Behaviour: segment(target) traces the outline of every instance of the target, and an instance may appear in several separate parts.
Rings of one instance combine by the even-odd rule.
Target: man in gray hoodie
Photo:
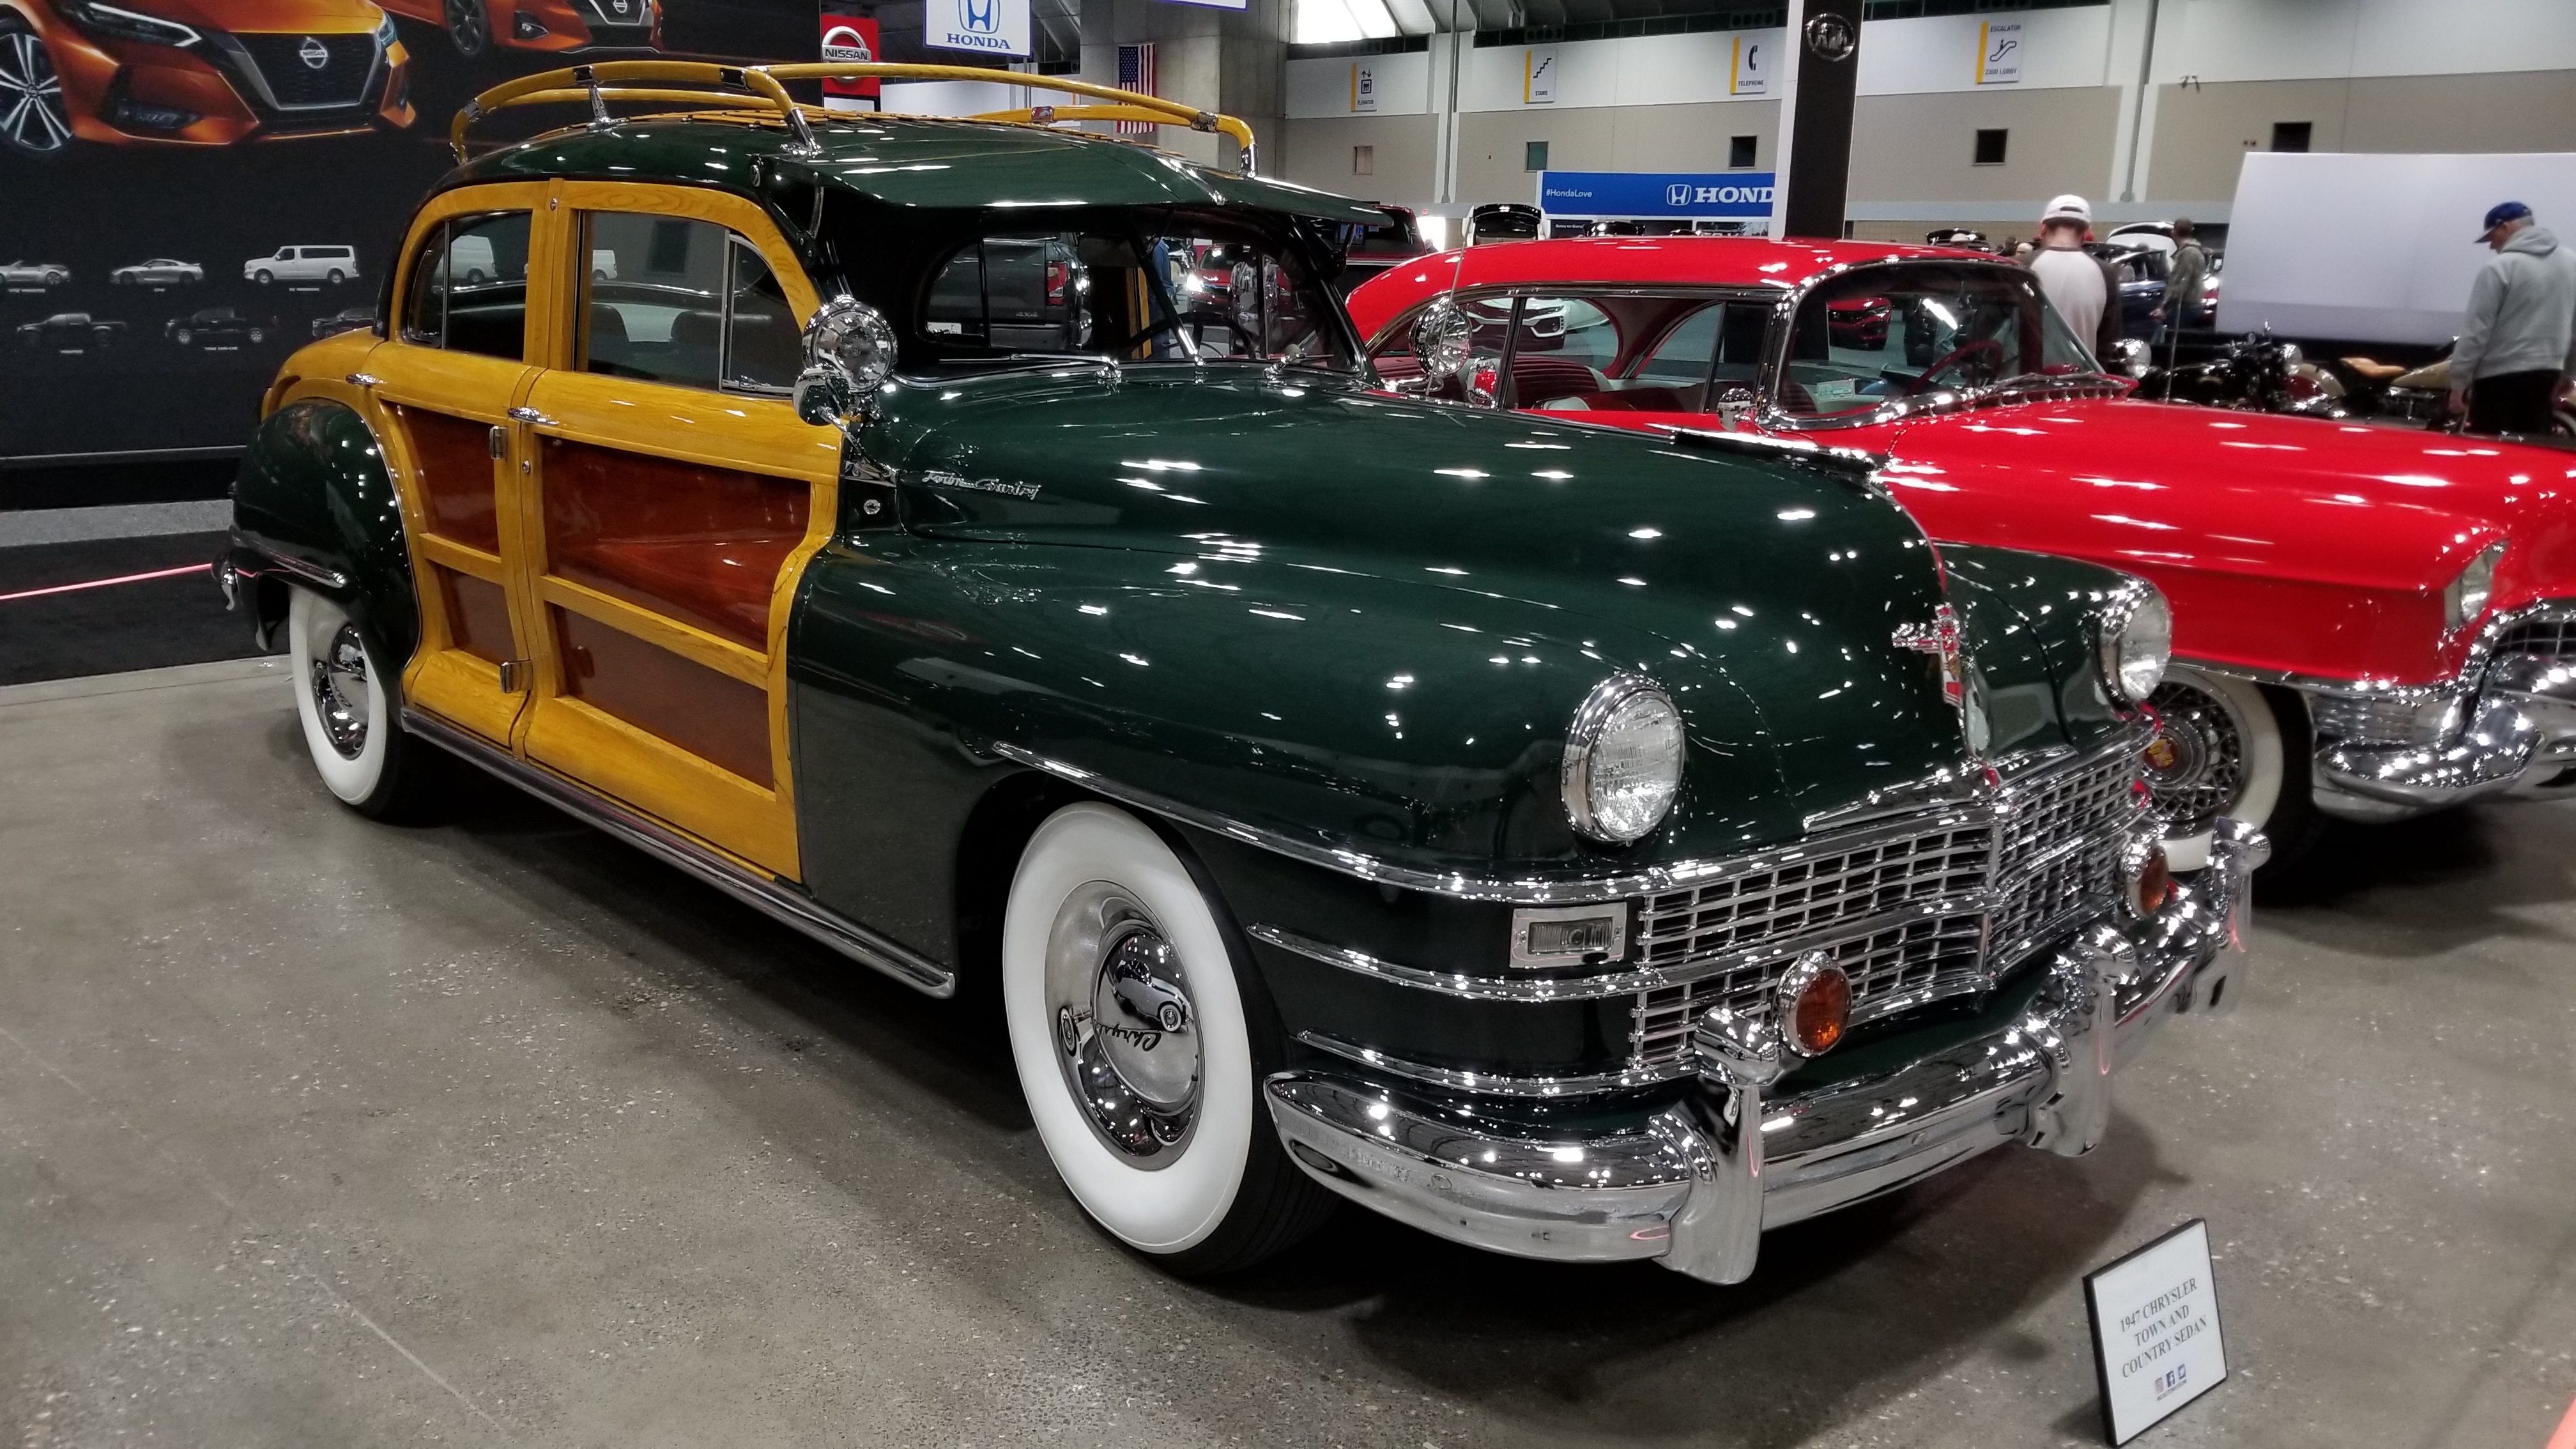
[[[2450,360],[2450,413],[2467,419],[2468,430],[2480,434],[2549,432],[2552,401],[2576,378],[2576,253],[2534,222],[2529,206],[2507,201],[2489,210],[2481,240],[2497,253],[2475,280],[2459,337]]]

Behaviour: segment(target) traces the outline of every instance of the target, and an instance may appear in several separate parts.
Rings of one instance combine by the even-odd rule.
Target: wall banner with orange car
[[[816,51],[816,0],[0,0],[0,459],[163,453],[243,445],[265,387],[294,348],[342,328],[371,326],[401,232],[421,197],[454,163],[445,141],[450,117],[472,95],[513,75],[592,60],[657,54],[740,61],[812,60]]]

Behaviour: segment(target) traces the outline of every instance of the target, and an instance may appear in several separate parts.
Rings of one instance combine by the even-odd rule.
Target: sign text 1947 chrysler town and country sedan
[[[1996,549],[1935,549],[1859,460],[1819,450],[1618,435],[1376,392],[1332,291],[1334,237],[1374,208],[1047,123],[1138,118],[1250,137],[1233,118],[1053,78],[1078,104],[971,121],[808,113],[781,80],[946,75],[931,66],[733,68],[635,61],[511,82],[466,112],[593,97],[593,123],[495,151],[450,174],[412,222],[380,328],[310,344],[280,372],[240,480],[225,579],[263,628],[286,628],[309,753],[332,792],[371,815],[410,807],[440,749],[476,761],[916,988],[997,1001],[1039,1136],[1076,1200],[1114,1236],[1179,1272],[1223,1272],[1280,1251],[1341,1196],[1437,1234],[1511,1253],[1570,1260],[1651,1259],[1718,1283],[1752,1272],[1762,1230],[1893,1189],[2003,1143],[2082,1153],[2106,1131],[2113,1074],[2174,1016],[2239,998],[2245,884],[2265,845],[2229,823],[2197,881],[2166,872],[2137,765],[2167,625],[2153,589],[2100,567]],[[606,107],[640,86],[655,104],[704,91],[687,114],[615,120]],[[1222,301],[1180,283],[1228,264]]]

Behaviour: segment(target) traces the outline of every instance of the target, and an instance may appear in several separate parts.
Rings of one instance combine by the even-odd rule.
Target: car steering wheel
[[[1207,309],[1199,309],[1174,314],[1158,320],[1114,345],[1110,350],[1115,354],[1123,354],[1162,332],[1174,330],[1186,323],[1214,323],[1225,327],[1244,340],[1253,351],[1259,351],[1260,339],[1253,332],[1223,313]]]
[[[1993,367],[2000,370],[2004,360],[2003,348],[1999,340],[1989,338],[1976,340],[1955,348],[1928,367],[1904,388],[1903,395],[1909,397],[1919,395],[1944,371],[1972,355],[1990,354]]]

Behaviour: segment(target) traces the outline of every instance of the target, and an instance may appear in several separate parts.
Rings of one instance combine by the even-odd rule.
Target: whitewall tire
[[[2226,815],[2278,836],[2282,824],[2303,835],[2314,812],[2308,798],[2307,756],[2311,748],[2303,710],[2291,700],[2294,728],[2285,728],[2284,711],[2258,684],[2178,665],[2169,669],[2152,700],[2161,727],[2147,748],[2147,780],[2157,808],[2168,821],[2167,859],[2177,872],[2206,866],[2213,820]],[[2275,862],[2285,854],[2276,837]]]
[[[1052,1163],[1083,1209],[1119,1240],[1181,1272],[1220,1272],[1248,1265],[1293,1243],[1321,1219],[1331,1200],[1288,1163],[1260,1099],[1262,1073],[1277,1066],[1279,1033],[1257,979],[1237,961],[1229,928],[1184,861],[1149,826],[1110,805],[1086,802],[1060,808],[1040,825],[1025,848],[1010,891],[1002,941],[1002,996],[1010,1044],[1032,1117]]]
[[[308,751],[325,786],[344,803],[372,817],[387,818],[405,811],[421,795],[420,779],[433,765],[430,750],[410,740],[400,726],[399,681],[394,667],[340,604],[300,586],[291,590],[286,639],[299,719]]]

